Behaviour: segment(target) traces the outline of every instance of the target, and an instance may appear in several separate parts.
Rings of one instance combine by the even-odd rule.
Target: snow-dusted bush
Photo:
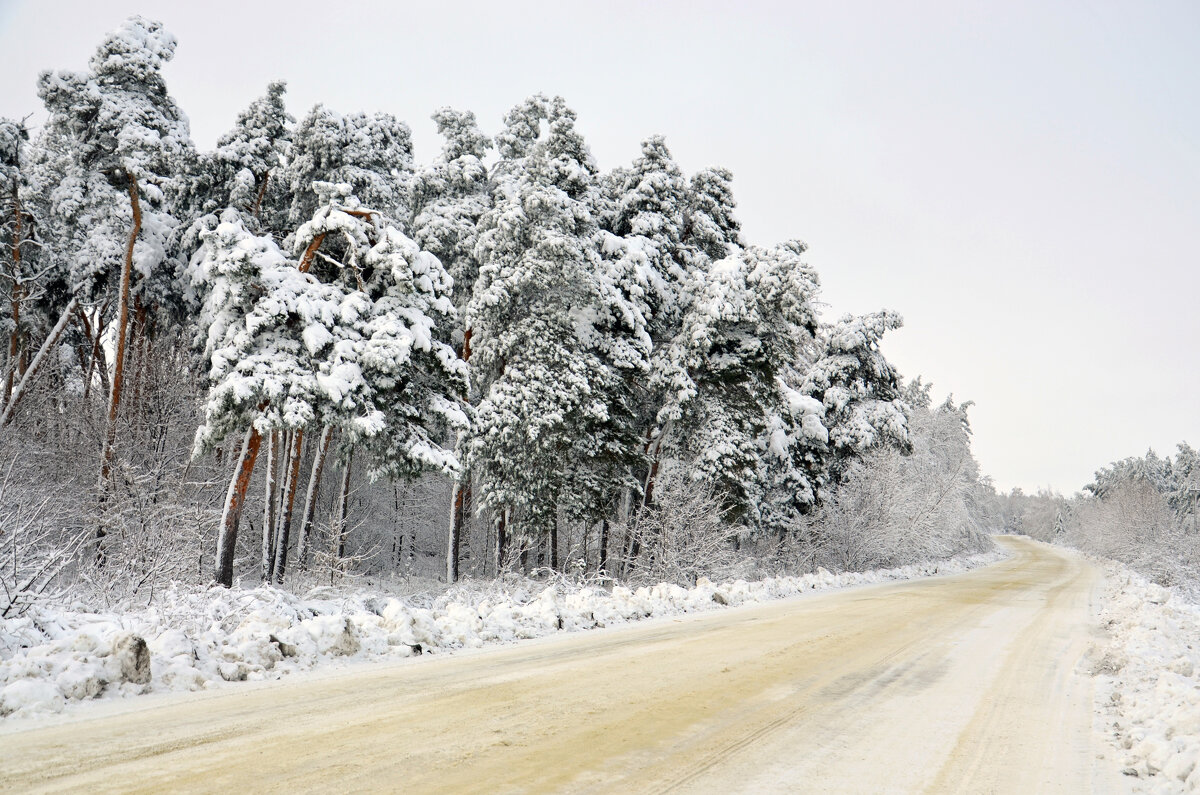
[[[991,547],[983,503],[990,490],[980,479],[977,465],[970,451],[966,410],[970,404],[956,405],[949,400],[935,409],[914,399],[908,421],[912,450],[908,456],[895,449],[879,449],[849,465],[832,496],[820,510],[811,516],[797,546],[800,554],[810,555],[817,564],[840,570],[856,570],[903,565],[925,560],[935,560],[970,551],[981,551]]]
[[[1078,499],[1073,506],[1064,537],[1065,542],[1082,550],[1124,563],[1160,585],[1200,584],[1200,538],[1188,533],[1179,517],[1171,510],[1167,500],[1159,491],[1143,481],[1125,480],[1105,490],[1104,496]]]
[[[735,536],[725,517],[726,510],[718,494],[704,484],[693,481],[677,468],[659,478],[654,503],[637,511],[627,526],[615,528],[617,538],[626,538],[626,556],[622,563],[626,578],[633,582],[663,582],[692,586],[702,577],[718,580],[729,577],[746,559],[735,551]]]

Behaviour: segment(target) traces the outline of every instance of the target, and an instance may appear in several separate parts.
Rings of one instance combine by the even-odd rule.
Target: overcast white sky
[[[299,117],[317,100],[339,111],[387,110],[411,124],[420,162],[440,147],[428,115],[441,104],[473,109],[487,131],[496,131],[507,108],[536,90],[566,96],[602,168],[631,161],[643,136],[661,132],[686,172],[717,163],[732,168],[744,229],[754,243],[803,238],[823,282],[828,315],[893,307],[908,323],[884,347],[905,376],[924,375],[938,394],[977,402],[972,414],[977,457],[1001,488],[1079,490],[1099,465],[1153,448],[1168,454],[1181,439],[1200,445],[1200,5],[1194,2],[799,3],[619,2],[167,2],[0,0],[0,45],[6,76],[0,83],[0,116],[19,117],[40,110],[33,81],[41,68],[81,69],[103,34],[134,12],[162,20],[181,42],[167,73],[170,90],[191,118],[194,137],[206,149],[271,78],[288,79],[291,111]]]

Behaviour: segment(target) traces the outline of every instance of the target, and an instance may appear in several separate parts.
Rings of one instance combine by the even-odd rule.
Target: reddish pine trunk
[[[285,482],[278,533],[276,541],[275,568],[274,577],[276,583],[282,584],[286,573],[287,552],[296,491],[300,467],[304,433],[303,429],[296,429],[287,461],[287,469],[285,473]]]
[[[258,431],[252,427],[247,431],[236,467],[227,492],[220,533],[218,540],[215,579],[217,583],[226,587],[232,587],[235,548],[239,522],[262,438]]]
[[[94,375],[99,375],[103,392],[108,395],[110,388],[110,384],[107,363],[102,345],[102,341],[104,329],[103,318],[108,306],[106,302],[96,314],[96,324],[94,328],[82,308],[76,308],[76,318],[87,339],[92,343],[84,380],[84,400],[88,397]]]
[[[260,177],[260,184],[254,204],[252,208],[252,215],[256,218],[259,216],[262,202],[264,198],[271,172],[269,169]]]
[[[114,355],[114,370],[110,389],[109,404],[100,475],[100,509],[101,523],[107,499],[115,444],[127,346],[130,284],[133,254],[137,237],[140,232],[142,220],[137,180],[132,175],[127,175],[129,195],[132,209],[133,225],[129,236],[122,268],[118,298],[117,339]],[[96,532],[97,563],[102,566],[105,561],[103,542],[106,533],[102,524],[98,524]]]

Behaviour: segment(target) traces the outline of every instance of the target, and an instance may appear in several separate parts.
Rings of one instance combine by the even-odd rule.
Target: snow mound
[[[1160,587],[1118,563],[1106,563],[1106,590],[1101,619],[1110,636],[1107,643],[1094,649],[1088,660],[1096,679],[1095,702],[1099,728],[1114,747],[1125,775],[1137,778],[1137,792],[1200,792],[1200,654],[1200,606],[1185,601],[1172,589]]]
[[[69,703],[154,692],[208,689],[229,682],[274,678],[337,661],[391,659],[528,639],[559,632],[601,628],[641,619],[768,601],[842,587],[965,571],[1003,558],[1003,553],[992,552],[895,569],[835,574],[823,569],[813,574],[717,584],[702,578],[691,589],[668,583],[634,588],[519,579],[457,585],[433,599],[399,599],[392,595],[317,588],[301,596],[274,588],[189,590],[179,585],[167,591],[150,607],[127,613],[98,613],[38,606],[19,618],[0,620],[0,716],[28,717],[64,711]]]

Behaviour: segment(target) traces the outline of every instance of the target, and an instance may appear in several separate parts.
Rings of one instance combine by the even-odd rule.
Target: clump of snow
[[[463,583],[432,599],[365,592],[340,593],[321,587],[300,596],[275,588],[186,590],[183,586],[169,589],[150,607],[121,614],[37,606],[19,618],[0,620],[0,716],[24,717],[59,712],[72,702],[153,692],[208,689],[229,682],[275,678],[339,660],[373,660],[405,657],[539,637],[557,632],[601,628],[646,618],[768,601],[836,588],[964,571],[999,560],[1004,554],[994,552],[893,569],[835,574],[823,569],[813,574],[717,583],[702,578],[691,589],[668,583],[639,587],[582,585],[566,580],[509,579],[490,583]]]
[[[1160,587],[1118,563],[1107,563],[1104,606],[1100,617],[1110,636],[1107,643],[1094,649],[1088,660],[1096,679],[1095,698],[1098,728],[1116,749],[1116,757],[1126,775],[1137,778],[1137,791],[1158,792],[1200,792],[1200,641],[1200,606],[1185,601],[1175,589]]]

